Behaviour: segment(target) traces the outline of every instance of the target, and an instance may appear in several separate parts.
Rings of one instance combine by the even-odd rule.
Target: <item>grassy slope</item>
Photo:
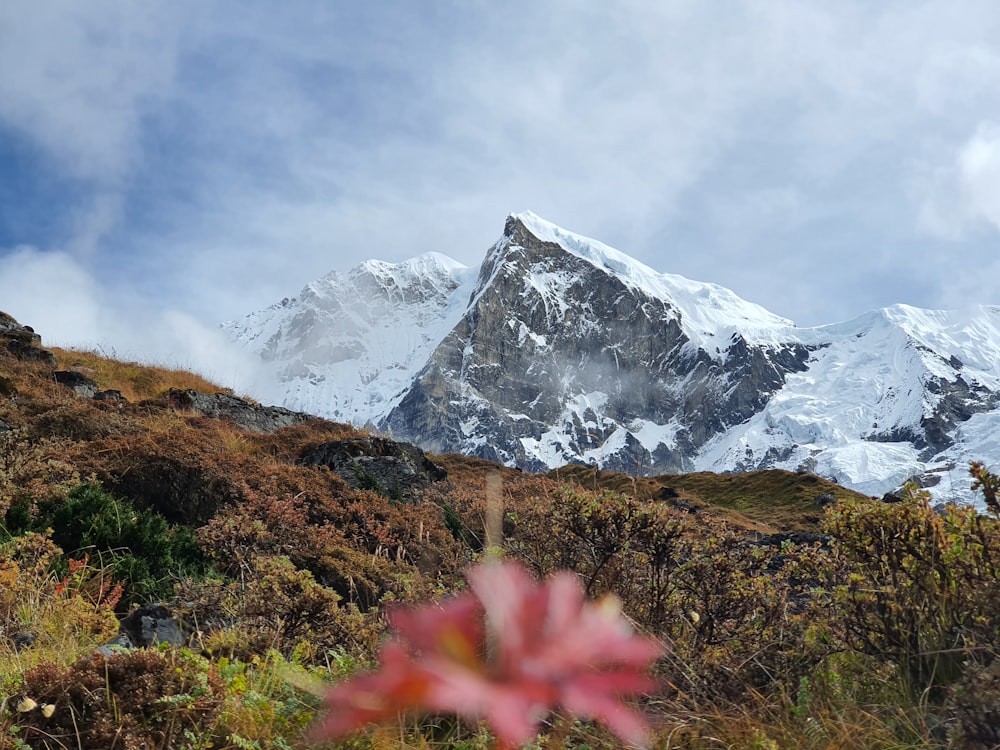
[[[199,375],[183,370],[130,361],[120,361],[89,350],[50,348],[56,358],[58,369],[77,371],[96,382],[100,390],[112,389],[121,391],[124,397],[130,401],[153,398],[169,389],[190,389],[206,393],[226,392],[231,393],[230,389],[219,386]]]
[[[0,419],[39,438],[51,424],[53,443],[68,456],[85,455],[95,445],[94,463],[120,453],[126,473],[136,471],[127,462],[145,438],[157,443],[188,444],[199,466],[222,464],[258,474],[260,496],[297,500],[297,481],[311,494],[314,486],[300,479],[294,462],[302,445],[357,433],[347,426],[326,423],[299,427],[275,436],[252,436],[215,420],[134,404],[141,399],[155,399],[170,388],[189,388],[210,393],[228,390],[184,371],[113,360],[91,352],[55,350],[59,369],[76,369],[96,381],[101,389],[119,389],[132,404],[123,406],[95,404],[52,382],[45,367],[11,360],[0,351],[0,372],[18,389],[19,396],[0,404]],[[450,454],[434,458],[448,470],[454,493],[480,494],[489,475],[498,473],[513,500],[523,501],[513,493],[539,497],[544,504],[552,487],[572,484],[586,491],[612,490],[643,500],[662,498],[667,487],[677,495],[662,501],[668,506],[683,505],[697,510],[691,520],[722,520],[734,528],[765,531],[816,530],[822,512],[815,499],[826,492],[839,500],[864,497],[813,475],[774,471],[727,475],[700,473],[639,478],[570,465],[544,475],[534,476],[469,457]],[[200,727],[220,747],[236,747],[236,736],[256,737],[268,747],[268,739],[297,736],[299,728],[286,719],[265,719],[265,711],[297,718],[310,715],[284,679],[299,667],[268,655],[262,663],[230,660],[216,716],[217,728]],[[678,727],[705,725],[705,738],[726,730],[728,741],[684,740],[682,730],[663,747],[779,747],[770,737],[781,737],[781,746],[806,746],[807,739],[784,703],[777,703],[758,714],[711,715],[715,708],[705,707],[705,715],[680,720]],[[910,708],[882,707],[891,712],[885,721],[868,707],[855,707],[849,694],[836,706],[845,713],[819,717],[828,734],[807,746],[939,747],[920,738],[903,744],[893,726]],[[0,642],[0,682],[10,695],[23,670],[43,660],[66,665],[91,648],[97,632],[64,641],[75,652],[17,652]],[[45,600],[54,613],[44,621],[55,627],[65,620],[78,623],[81,598],[53,594]],[[59,583],[48,571],[40,571],[37,579],[22,578],[10,585],[38,595]],[[180,658],[196,662],[189,670],[192,675],[225,673],[213,656],[187,655]],[[267,683],[260,691],[267,699],[255,707],[243,698],[254,679]],[[431,525],[422,519],[408,522],[417,529],[417,543],[426,538]],[[280,492],[266,493],[264,479],[273,474],[284,483]],[[354,669],[347,665],[327,664],[323,678]],[[409,586],[420,574],[407,572],[399,580]],[[231,733],[228,744],[219,744],[222,730]],[[434,747],[458,747],[445,741],[432,740]],[[21,594],[7,602],[12,607],[21,605]],[[388,566],[389,562],[367,556],[362,559]],[[872,741],[880,732],[886,735],[882,745]],[[410,738],[414,743],[428,746],[426,738]],[[0,730],[10,726],[7,719],[0,719]],[[585,735],[581,741],[603,746]],[[90,606],[93,616],[107,613]],[[118,465],[109,462],[107,471],[113,473]],[[68,426],[77,432],[55,432]],[[176,447],[169,456],[183,456]],[[471,741],[461,747],[481,747]],[[182,673],[173,667],[164,674]],[[94,623],[95,631],[108,623]],[[146,454],[157,455],[146,445]]]
[[[736,474],[718,474],[706,472],[648,477],[637,477],[580,466],[566,466],[549,472],[548,476],[559,481],[572,482],[584,488],[611,490],[644,499],[660,498],[665,489],[674,490],[681,502],[743,527],[769,531],[816,530],[823,511],[815,499],[825,493],[837,499],[865,499],[865,496],[815,475],[781,470],[769,470]]]
[[[678,500],[715,517],[725,518],[739,526],[769,531],[814,530],[822,512],[815,499],[825,492],[838,500],[865,497],[815,475],[776,470],[734,474],[697,473],[640,477],[574,465],[569,465],[547,473],[548,477],[558,482],[575,484],[585,489],[615,491],[641,499],[657,499],[666,488],[676,491]],[[172,388],[189,389],[210,393],[231,391],[195,374],[182,370],[135,362],[124,362],[90,351],[53,348],[60,369],[74,369],[94,380],[100,389],[118,389],[128,401],[154,398]],[[451,454],[435,458],[448,470],[453,482],[479,479],[491,472],[515,479],[517,472],[476,458]]]

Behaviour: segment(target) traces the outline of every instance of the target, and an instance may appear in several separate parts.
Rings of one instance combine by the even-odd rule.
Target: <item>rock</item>
[[[99,401],[108,401],[123,402],[127,403],[127,401],[120,390],[112,389],[100,391],[94,394],[94,400]]]
[[[424,452],[415,446],[384,438],[366,437],[327,442],[304,451],[300,457],[300,463],[307,466],[326,466],[355,488],[372,490],[388,497],[399,499],[412,500],[419,491],[434,482],[443,481],[448,477],[446,470],[429,460]]]
[[[121,630],[137,647],[147,647],[160,643],[167,643],[173,645],[185,645],[190,642],[191,632],[179,622],[163,604],[147,604],[134,610],[121,622]]]
[[[123,650],[131,650],[135,647],[128,634],[121,631],[116,638],[97,648],[95,651],[107,657],[113,656],[117,652]]]
[[[30,632],[24,632],[13,635],[12,640],[15,651],[20,651],[33,645],[37,638],[37,634]]]
[[[806,370],[810,347],[794,342],[761,347],[738,335],[717,342],[725,357],[715,357],[694,345],[682,327],[677,307],[554,243],[535,236],[518,216],[510,216],[503,237],[484,260],[467,312],[436,348],[379,428],[434,452],[461,452],[535,471],[548,470],[551,464],[598,461],[602,468],[630,473],[661,474],[682,471],[705,442],[758,413],[791,373]],[[674,445],[649,451],[625,426],[638,418],[655,425],[682,424]],[[561,279],[557,297],[541,291],[534,279]],[[561,445],[548,444],[552,431],[559,432]],[[588,394],[601,394],[601,401],[587,402]]]
[[[815,497],[814,502],[818,507],[823,508],[835,503],[837,499],[830,493],[823,492]]]
[[[881,500],[883,503],[892,504],[899,503],[903,502],[903,497],[898,494],[890,492],[886,492],[882,497]]]
[[[173,408],[198,412],[204,416],[231,421],[248,431],[260,433],[270,433],[284,427],[303,423],[316,418],[309,415],[274,406],[261,406],[229,394],[219,393],[211,395],[192,390],[171,389],[166,396],[167,404]]]
[[[17,395],[17,389],[13,382],[10,378],[0,375],[0,397],[8,398],[12,398]]]
[[[656,499],[668,503],[672,507],[683,512],[692,514],[697,513],[698,508],[690,502],[681,498],[678,492],[674,488],[665,486],[661,488],[656,495]]]
[[[56,371],[52,374],[55,381],[69,388],[81,396],[88,398],[93,398],[98,391],[97,383],[88,377],[77,371],[73,370],[66,371]]]
[[[25,361],[37,361],[53,367],[57,364],[53,353],[41,347],[41,337],[28,326],[22,326],[11,316],[0,311],[0,344],[12,355],[17,359]]]

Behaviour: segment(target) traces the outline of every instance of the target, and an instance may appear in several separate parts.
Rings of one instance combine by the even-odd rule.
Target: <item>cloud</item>
[[[95,341],[95,332],[100,331],[103,317],[99,291],[88,273],[68,253],[56,252],[43,253],[35,248],[23,246],[0,253],[0,299],[4,311],[13,316],[22,324],[31,326],[43,336],[46,342],[55,345],[62,343]]]
[[[941,166],[936,167],[923,177],[917,188],[922,197],[920,220],[921,227],[935,236],[953,242],[962,242],[986,226],[992,225],[994,230],[1000,229],[1000,124],[994,121],[986,121],[979,124],[971,135],[948,155]]]
[[[0,214],[0,244],[28,243],[67,253],[115,299],[146,297],[161,307],[211,323],[240,316],[296,292],[308,281],[374,256],[394,262],[433,249],[474,265],[501,231],[505,212],[530,209],[575,231],[600,238],[658,269],[721,284],[806,324],[826,322],[896,301],[935,305],[948,259],[932,242],[947,236],[973,258],[989,251],[972,228],[991,220],[988,161],[971,147],[989,148],[991,135],[972,136],[980,123],[1000,122],[1000,103],[988,93],[999,69],[1000,15],[988,0],[968,0],[960,14],[946,1],[920,4],[770,0],[601,4],[513,2],[368,3],[160,2],[135,6],[108,0],[38,4],[20,0],[0,6],[0,123],[48,155],[32,167],[56,183],[73,183],[49,211],[56,238],[4,237]]]
[[[83,4],[67,0],[39,3],[28,0],[14,0],[0,5],[0,70],[8,71],[0,76],[0,120],[44,148],[58,170],[64,170],[77,177],[105,181],[122,178],[137,155],[138,138],[145,102],[168,88],[175,65],[175,36],[182,3],[157,2],[138,5],[107,0],[96,0]]]
[[[259,366],[228,341],[216,326],[208,325],[185,313],[148,304],[133,296],[122,296],[106,288],[69,254],[62,252],[42,252],[32,247],[20,247],[0,252],[0,308],[24,325],[29,325],[42,335],[44,345],[92,349],[122,360],[143,362],[186,369],[201,373],[220,385],[266,400],[272,392],[271,379]]]
[[[970,213],[989,222],[1000,230],[1000,124],[988,122],[979,126],[975,133],[959,152],[957,162],[960,183],[968,200]]]

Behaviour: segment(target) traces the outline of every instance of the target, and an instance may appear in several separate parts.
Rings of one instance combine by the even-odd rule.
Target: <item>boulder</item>
[[[305,450],[300,457],[300,463],[309,466],[325,466],[342,478],[351,486],[357,489],[367,489],[395,499],[411,501],[419,491],[432,483],[447,479],[447,471],[428,459],[424,451],[410,444],[379,437],[366,437],[327,442]]]
[[[127,635],[133,644],[138,647],[148,647],[160,643],[175,645],[187,645],[191,638],[191,632],[176,619],[168,608],[161,604],[148,604],[137,608],[124,618],[121,624],[121,632]]]
[[[116,389],[101,390],[94,394],[94,400],[99,401],[127,402],[121,391]]]
[[[97,383],[88,377],[77,371],[73,370],[66,371],[56,371],[52,374],[55,381],[69,388],[81,396],[88,398],[93,398],[98,391]]]
[[[15,651],[21,651],[33,645],[37,638],[37,634],[33,632],[25,632],[17,633],[11,638]]]
[[[114,639],[94,650],[106,657],[113,656],[117,651],[126,650],[132,650],[135,646],[126,632],[120,632]]]
[[[668,486],[665,486],[660,488],[657,494],[657,499],[663,501],[675,499],[679,497],[679,494],[676,489]]]
[[[11,316],[0,311],[0,346],[17,359],[25,361],[37,361],[50,366],[55,366],[56,362],[54,354],[41,346],[41,337],[28,326],[22,326]]]
[[[835,503],[837,499],[831,493],[825,492],[817,495],[814,500],[816,506],[822,508]]]
[[[270,433],[284,427],[306,422],[315,418],[309,415],[274,406],[262,406],[225,393],[206,394],[193,390],[171,389],[166,396],[167,404],[172,408],[193,411],[207,417],[228,420],[249,431],[260,433]]]

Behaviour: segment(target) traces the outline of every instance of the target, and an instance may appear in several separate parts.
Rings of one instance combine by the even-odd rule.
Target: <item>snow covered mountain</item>
[[[804,330],[723,288],[656,271],[599,242],[568,232],[528,212],[509,216],[502,236],[477,270],[433,253],[399,264],[369,261],[347,273],[334,272],[306,287],[299,295],[226,326],[231,336],[262,359],[280,384],[284,406],[358,424],[369,424],[429,450],[465,452],[534,470],[578,461],[636,473],[773,468],[813,471],[869,494],[882,494],[915,477],[941,499],[970,499],[965,466],[969,460],[1000,460],[1000,307],[978,307],[963,311],[930,311],[899,305],[833,325]]]

